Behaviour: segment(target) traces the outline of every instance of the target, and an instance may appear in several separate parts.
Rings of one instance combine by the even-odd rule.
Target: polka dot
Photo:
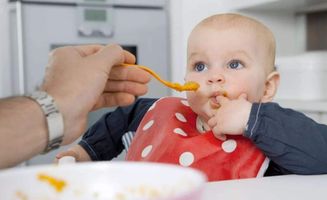
[[[187,100],[181,100],[181,103],[184,105],[189,107],[189,104]]]
[[[152,145],[148,145],[148,146],[144,148],[141,154],[142,158],[144,158],[149,155],[149,154],[151,151],[153,146]]]
[[[154,123],[154,120],[152,120],[150,121],[144,125],[143,130],[144,131],[145,131],[151,127]]]
[[[222,148],[226,153],[230,153],[234,151],[236,149],[237,145],[236,141],[232,139],[231,139],[224,141],[222,144]]]
[[[149,111],[153,110],[156,106],[156,101],[155,104],[154,102],[148,110]]]
[[[179,160],[180,165],[186,167],[190,166],[194,161],[194,155],[190,152],[185,152],[181,154]]]
[[[176,128],[172,131],[175,133],[183,136],[188,136],[187,133],[186,133],[180,128]]]
[[[180,121],[183,122],[187,122],[186,118],[180,113],[175,113],[176,118]]]

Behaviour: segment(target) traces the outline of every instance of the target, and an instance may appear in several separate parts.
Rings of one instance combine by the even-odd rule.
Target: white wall
[[[292,12],[283,10],[279,11],[273,10],[254,10],[248,11],[244,10],[246,11],[241,11],[241,13],[254,18],[260,21],[264,24],[269,27],[269,28],[273,33],[276,39],[276,56],[287,56],[294,55],[305,52],[306,27],[305,29],[305,17],[302,15],[296,15]]]
[[[7,1],[5,0],[0,0],[0,46],[1,44],[0,53],[0,97],[2,97],[10,95],[10,88],[9,90],[10,82],[10,78],[9,74],[11,74],[10,72],[9,47],[9,31],[8,16]]]

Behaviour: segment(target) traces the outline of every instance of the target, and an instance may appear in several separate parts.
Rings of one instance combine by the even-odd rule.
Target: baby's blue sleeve
[[[115,111],[107,113],[98,120],[94,125],[90,127],[84,135],[82,139],[79,143],[86,151],[90,156],[93,161],[110,160],[119,155],[123,151],[124,147],[122,140],[123,135],[128,132],[135,132],[138,126],[144,115],[150,106],[154,103],[156,99],[144,98],[138,100],[133,104],[126,107],[118,107]]]
[[[318,123],[299,112],[289,109],[282,108],[277,103],[254,103],[252,107],[247,127],[245,132],[245,136],[251,139],[255,144],[259,148],[275,163],[279,166],[294,174],[323,174],[327,173],[327,126],[323,124]]]

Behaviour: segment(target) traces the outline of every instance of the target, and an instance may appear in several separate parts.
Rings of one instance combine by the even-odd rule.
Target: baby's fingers
[[[78,154],[75,152],[71,150],[67,150],[69,151],[64,151],[57,154],[54,160],[54,163],[58,163],[59,159],[65,156],[69,156],[74,157],[77,161],[78,159]]]
[[[218,135],[214,135],[216,138],[222,141],[226,141],[227,137],[226,139],[226,135],[222,134]]]
[[[211,128],[216,126],[217,122],[215,118],[216,117],[211,117],[213,118],[209,119],[207,123],[208,123],[208,124]]]
[[[220,131],[218,126],[216,126],[212,128],[212,131],[215,137],[220,140],[225,141],[226,139],[226,135],[224,134]]]
[[[226,141],[227,137],[226,139],[226,135],[222,134],[214,134],[214,136],[218,139],[222,141]]]
[[[225,104],[225,103],[229,101],[229,99],[227,97],[223,96],[217,96],[216,99],[218,104],[222,105],[221,106]]]

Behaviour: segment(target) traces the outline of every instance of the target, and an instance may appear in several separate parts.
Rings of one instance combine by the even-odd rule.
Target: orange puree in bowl
[[[57,192],[61,192],[65,187],[66,186],[66,182],[45,174],[40,173],[39,175],[38,173],[38,180],[45,182],[46,182],[52,186]]]

